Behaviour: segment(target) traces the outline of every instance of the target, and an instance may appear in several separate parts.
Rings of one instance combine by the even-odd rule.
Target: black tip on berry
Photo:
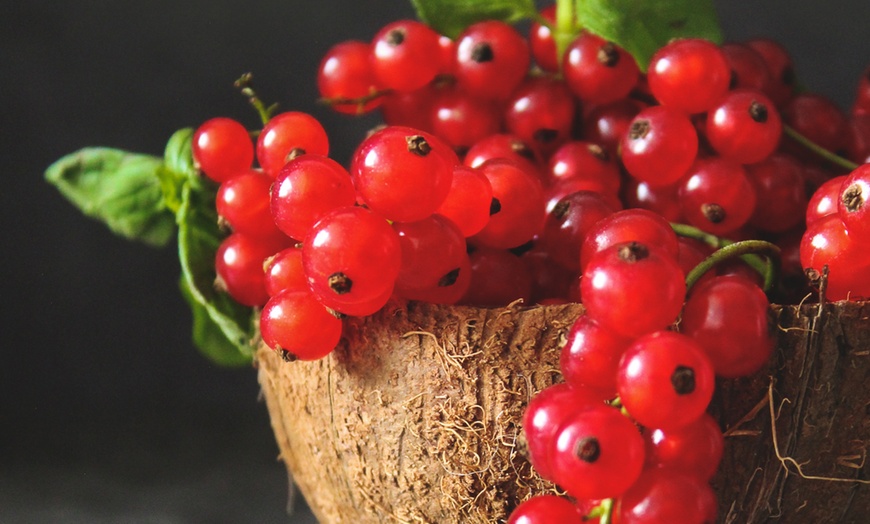
[[[481,42],[474,45],[471,52],[471,59],[478,63],[488,62],[494,60],[494,53],[491,46],[485,42]]]
[[[600,456],[600,445],[597,438],[590,436],[588,437],[584,437],[578,440],[574,449],[575,456],[581,460],[588,463],[594,463]]]
[[[438,283],[438,287],[447,287],[453,285],[457,280],[460,272],[460,268],[455,268],[447,273],[439,279]]]
[[[298,357],[294,354],[287,350],[282,348],[279,348],[280,353],[283,361],[286,362],[294,362],[298,360]]]
[[[842,193],[841,198],[842,203],[847,211],[851,213],[860,210],[864,205],[865,200],[864,200],[861,187],[859,184],[852,184]]]
[[[675,392],[679,395],[685,395],[690,394],[695,391],[696,385],[694,369],[681,365],[676,367],[671,377],[671,383]]]
[[[605,42],[598,50],[596,57],[599,63],[600,63],[606,67],[613,67],[617,65],[620,59],[620,57],[617,47],[611,42]]]
[[[406,137],[408,151],[419,156],[427,156],[431,151],[431,146],[422,135],[413,135]]]
[[[339,295],[345,294],[351,291],[352,287],[352,280],[343,273],[337,272],[329,276],[327,280],[327,284],[332,291]]]
[[[388,32],[385,39],[389,45],[394,47],[400,45],[404,42],[405,36],[405,30],[397,28]]]
[[[701,205],[701,211],[704,217],[710,222],[714,224],[718,224],[724,221],[726,217],[726,213],[724,209],[721,205],[714,203],[706,203]]]
[[[591,143],[587,145],[587,149],[590,154],[597,159],[603,162],[609,161],[609,155],[607,151],[598,144]]]
[[[493,197],[491,201],[490,208],[489,212],[490,216],[494,215],[500,212],[502,208],[500,202],[497,198]]]
[[[548,143],[553,142],[557,138],[559,134],[558,130],[545,128],[536,130],[533,134],[533,138],[536,142],[543,143]]]
[[[564,220],[571,206],[570,201],[566,199],[561,199],[563,200],[558,201],[551,211],[551,215],[558,221],[560,222]]]
[[[633,242],[628,242],[619,247],[617,251],[617,255],[620,260],[627,263],[634,263],[647,258],[649,255],[649,251],[648,247],[641,243],[632,241]]]
[[[306,154],[306,150],[300,147],[296,147],[291,149],[285,158],[285,163],[293,160],[294,159]]]
[[[768,118],[768,109],[766,105],[753,99],[748,110],[751,119],[758,123],[763,123],[767,122]]]
[[[629,138],[633,140],[644,138],[648,133],[650,129],[650,124],[649,120],[645,119],[641,119],[635,121],[631,123],[628,134]]]
[[[518,139],[515,139],[510,142],[510,147],[513,152],[524,158],[534,161],[535,157],[533,150],[524,142]]]

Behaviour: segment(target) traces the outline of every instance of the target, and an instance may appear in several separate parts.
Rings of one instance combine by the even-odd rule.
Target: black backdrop
[[[217,115],[233,116],[254,127],[258,119],[231,85],[241,72],[251,71],[263,98],[318,116],[330,132],[334,156],[343,162],[373,120],[340,117],[315,104],[314,74],[321,54],[332,44],[345,38],[369,39],[383,23],[413,14],[406,0],[312,1],[152,0],[148,2],[30,0],[0,3],[0,204],[3,251],[0,269],[0,522],[312,522],[304,509],[288,519],[284,512],[288,486],[251,369],[222,370],[200,357],[189,341],[190,316],[177,290],[178,263],[173,248],[156,250],[116,238],[101,225],[82,216],[42,180],[42,173],[52,160],[86,145],[103,145],[160,155],[170,132]],[[740,39],[763,34],[781,40],[794,54],[798,74],[805,87],[826,94],[847,108],[859,73],[870,61],[866,32],[870,3],[865,0],[769,0],[765,2],[717,0],[727,37]]]

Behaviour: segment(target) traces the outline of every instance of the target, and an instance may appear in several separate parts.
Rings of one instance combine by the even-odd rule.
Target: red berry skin
[[[541,232],[546,217],[543,187],[537,176],[522,169],[519,164],[508,160],[493,159],[484,163],[479,169],[488,179],[492,188],[493,199],[498,201],[491,210],[491,216],[485,227],[470,239],[475,245],[506,249],[519,246],[531,240]]]
[[[397,235],[384,218],[362,207],[342,207],[327,213],[312,229],[304,240],[302,249],[303,263],[311,289],[322,303],[331,309],[350,315],[372,314],[382,307],[390,297],[401,267],[401,245]],[[360,312],[360,306],[365,306]]]
[[[590,388],[600,392],[604,398],[612,398],[616,396],[616,374],[621,356],[631,342],[630,338],[622,337],[603,327],[585,315],[578,318],[569,330],[566,343],[561,351],[560,367],[564,380],[571,385]]]
[[[613,102],[593,107],[583,117],[583,130],[582,135],[584,139],[600,145],[605,148],[611,158],[617,158],[619,154],[619,145],[623,135],[627,133],[632,120],[647,105],[639,101],[629,98],[625,98]]]
[[[291,289],[297,291],[309,291],[307,277],[304,271],[302,260],[302,250],[295,246],[283,250],[266,260],[264,265],[266,290],[269,296],[274,296],[286,289]]]
[[[718,470],[724,449],[724,437],[719,425],[709,414],[705,413],[696,421],[675,430],[666,431],[652,428],[645,428],[643,434],[646,445],[646,467],[666,468],[682,472],[695,477],[702,481],[710,481]]]
[[[808,207],[803,168],[793,157],[782,153],[775,153],[763,161],[745,166],[746,174],[755,191],[757,204],[748,224],[763,231],[779,233],[785,232],[802,223]]]
[[[546,25],[536,21],[533,21],[530,27],[528,40],[532,56],[536,64],[544,71],[555,73],[559,71],[559,60],[556,45],[550,28]],[[551,25],[555,23],[555,4],[542,9],[540,12],[541,19],[548,21]]]
[[[658,50],[652,57],[647,74],[647,79],[651,92],[661,104],[689,114],[702,113],[713,107],[716,103],[728,90],[731,78],[731,70],[723,52],[717,45],[705,40],[694,38],[673,40]]]
[[[620,142],[621,156],[623,164],[628,172],[635,178],[654,186],[662,186],[674,183],[684,175],[695,160],[698,152],[698,140],[696,130],[690,119],[678,110],[663,106],[653,106],[640,111],[634,118]]]
[[[782,124],[780,116],[772,101],[758,91],[748,90],[736,90],[730,92],[709,111],[706,121],[706,138],[720,156],[745,164],[749,164],[761,161],[774,152],[778,146],[782,132]]]
[[[262,306],[269,298],[265,284],[264,262],[267,258],[284,249],[289,247],[291,240],[287,238],[271,239],[264,239],[250,236],[239,233],[233,233],[224,239],[219,246],[215,256],[215,267],[218,278],[218,286],[226,290],[229,295],[240,304],[251,307]]]
[[[838,213],[850,235],[854,237],[855,241],[863,246],[870,246],[870,205],[868,201],[870,197],[870,164],[863,164],[851,172],[843,182],[840,191],[838,202]]]
[[[679,192],[679,196],[682,213],[688,223],[705,231],[717,235],[726,235],[734,232],[746,224],[754,212],[757,199],[754,188],[747,176],[745,169],[739,164],[723,158],[711,157],[698,159],[681,181]]]
[[[489,20],[470,25],[456,40],[456,65],[455,74],[460,88],[475,96],[496,100],[506,100],[527,73],[531,60],[530,50],[526,41],[520,33],[510,25],[501,21]]]
[[[581,294],[587,315],[605,327],[624,337],[635,337],[667,327],[675,321],[680,312],[686,290],[683,273],[676,260],[656,247],[632,242],[613,245],[593,255],[588,261],[581,280]]]
[[[287,289],[270,298],[262,310],[260,318],[260,329],[264,342],[272,348],[286,350],[296,358],[302,360],[315,360],[325,357],[333,350],[340,340],[342,329],[342,322],[324,307],[309,290],[302,291]]]
[[[770,76],[770,81],[765,92],[774,102],[781,109],[792,97],[795,87],[795,77],[792,59],[785,48],[777,42],[767,38],[757,38],[746,41],[745,45],[757,52],[762,58],[767,66]]]
[[[582,102],[592,104],[604,104],[627,97],[636,84],[640,73],[634,58],[622,48],[595,35],[587,32],[582,32],[567,48],[563,57],[563,72],[566,83],[571,90]]]
[[[353,205],[357,199],[349,173],[340,164],[325,156],[307,154],[289,161],[275,178],[270,200],[270,211],[274,222],[281,231],[295,239],[304,239],[317,221],[328,212],[336,208]]]
[[[459,229],[464,237],[470,237],[482,230],[489,221],[492,201],[492,187],[488,178],[478,170],[461,165],[454,166],[450,189],[445,199],[435,212],[451,220]]]
[[[501,106],[488,100],[474,97],[453,86],[440,88],[432,100],[429,108],[432,133],[445,141],[457,151],[467,150],[476,142],[501,131]]]
[[[523,430],[528,446],[529,460],[537,473],[543,478],[553,480],[552,470],[549,460],[549,454],[558,428],[571,414],[603,403],[604,398],[599,396],[592,390],[580,387],[575,387],[565,383],[560,383],[545,388],[532,397],[524,413],[523,424]]]
[[[440,90],[431,84],[412,92],[405,92],[391,91],[387,92],[381,97],[382,103],[379,107],[384,123],[391,126],[402,126],[414,128],[428,132],[432,132],[432,106]]]
[[[636,483],[616,502],[614,516],[619,524],[712,524],[716,521],[717,503],[715,494],[706,482],[680,472],[661,468],[645,470]]]
[[[197,166],[207,177],[216,182],[221,183],[236,175],[249,170],[252,164],[254,156],[254,147],[248,132],[242,124],[230,118],[219,117],[208,120],[198,127],[194,133],[192,140],[192,155]]]
[[[248,170],[225,181],[220,185],[216,197],[215,206],[221,221],[226,223],[234,231],[257,237],[275,237],[284,235],[274,223],[269,205],[270,191],[273,181],[271,177],[255,170]]]
[[[462,303],[481,307],[503,307],[519,299],[526,303],[530,302],[532,290],[532,279],[527,267],[519,257],[504,249],[484,247],[478,247],[469,254],[471,269],[471,283],[466,293],[461,300]]]
[[[717,375],[727,378],[734,378],[751,375],[768,365],[775,344],[769,317],[769,302],[763,291],[753,282],[735,274],[715,277],[695,287],[686,302],[680,325],[681,332],[695,339],[702,347],[709,358]]]
[[[478,168],[488,160],[497,159],[505,159],[517,162],[525,171],[539,175],[543,182],[544,177],[540,169],[541,159],[529,143],[514,135],[505,133],[496,133],[482,139],[470,147],[463,158],[463,164],[469,167]]]
[[[636,426],[615,408],[602,404],[578,411],[566,417],[556,432],[549,458],[554,482],[576,499],[601,499],[619,496],[631,486],[639,476],[643,467],[645,450],[643,440]]]
[[[441,64],[436,58],[440,56],[439,34],[425,24],[412,20],[398,20],[385,25],[374,37],[371,44],[371,56],[372,70],[378,84],[388,89],[407,92],[416,90],[430,83],[439,71]]]
[[[721,48],[732,71],[730,89],[751,89],[762,92],[768,95],[772,79],[770,71],[763,57],[755,50],[745,44],[737,43],[724,43]]]
[[[551,184],[564,180],[588,180],[598,182],[608,191],[618,193],[621,183],[621,176],[617,165],[612,156],[601,146],[591,142],[575,140],[567,142],[558,148],[550,157],[548,163],[547,182]]]
[[[329,144],[326,132],[322,125],[312,116],[306,113],[294,111],[290,111],[273,116],[260,133],[257,144],[257,158],[262,170],[274,178],[283,167],[292,157],[302,154],[311,154],[327,156],[329,151]]]
[[[584,261],[588,261],[596,253],[616,244],[633,241],[656,246],[669,256],[676,260],[679,254],[679,245],[678,238],[667,220],[657,213],[643,209],[627,209],[618,211],[598,221],[587,232],[582,243],[580,255],[581,269],[586,266]]]
[[[833,301],[851,299],[857,299],[870,296],[870,257],[865,244],[857,241],[846,228],[838,214],[832,214],[817,220],[809,225],[801,240],[800,249],[800,258],[802,267],[815,269],[821,276],[824,265],[828,266],[828,276],[826,292],[826,298]]]
[[[504,122],[509,132],[532,146],[540,157],[547,158],[563,143],[569,139],[573,128],[576,105],[571,93],[563,82],[552,78],[542,77],[526,78],[514,91],[507,103],[507,109],[504,116]]]
[[[561,199],[547,215],[543,231],[539,238],[539,243],[542,249],[546,250],[557,264],[569,270],[576,271],[581,268],[581,247],[588,234],[598,222],[613,214],[614,210],[605,197],[597,193],[589,191],[580,191],[570,194]]]
[[[358,147],[351,161],[350,171],[356,191],[369,208],[392,221],[411,222],[423,219],[435,212],[445,199],[451,186],[455,155],[446,143],[433,135],[415,129],[398,126],[391,126],[382,129],[369,136]]]
[[[784,108],[782,112],[783,120],[798,132],[816,144],[831,152],[842,153],[847,149],[849,141],[849,123],[844,113],[828,98],[818,94],[810,93],[804,93],[793,97]],[[807,152],[805,148],[790,141],[785,141],[783,145],[789,147],[789,152],[793,152],[798,158],[817,161],[817,156]]]
[[[364,100],[380,90],[372,68],[371,59],[371,45],[367,42],[350,40],[336,44],[330,48],[320,62],[317,77],[317,85],[321,98],[329,102],[332,109],[340,113],[353,115],[366,113],[378,107],[383,101],[382,97],[374,97]]]
[[[623,406],[638,423],[644,426],[669,430],[679,428],[695,421],[706,411],[713,394],[715,379],[713,367],[700,344],[688,336],[670,331],[659,331],[637,338],[622,355],[617,375],[617,387]]]
[[[508,524],[581,524],[581,516],[577,507],[566,498],[553,495],[538,495],[527,500],[515,508],[508,520]]]
[[[842,186],[848,175],[841,175],[831,178],[818,187],[810,198],[806,208],[805,222],[808,227],[818,220],[828,215],[837,213],[838,209]]]
[[[469,267],[465,239],[460,231],[448,218],[435,214],[420,221],[408,223],[393,222],[392,227],[399,237],[402,253],[402,265],[396,281],[395,293],[411,300],[419,300],[419,292],[427,292],[438,287],[447,287],[455,283],[462,269]],[[455,298],[460,299],[461,294]]]
[[[630,178],[626,183],[624,194],[627,208],[641,208],[655,212],[670,222],[684,222],[678,196],[679,190],[679,182],[664,186],[653,186],[645,182]]]

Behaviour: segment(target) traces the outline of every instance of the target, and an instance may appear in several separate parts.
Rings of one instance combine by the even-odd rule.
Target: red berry
[[[731,71],[723,52],[715,43],[695,38],[673,40],[655,52],[650,62],[647,78],[651,92],[661,104],[691,114],[704,112],[712,108],[728,89],[731,78]]]
[[[371,44],[371,55],[372,69],[377,82],[383,87],[400,91],[414,91],[432,82],[442,65],[438,59],[440,54],[439,34],[423,23],[412,20],[398,20],[385,25],[375,36]]]
[[[838,201],[838,213],[850,235],[862,246],[870,246],[870,205],[868,201],[870,197],[870,164],[864,164],[851,172],[842,183]],[[870,253],[866,257],[870,260]]]
[[[646,428],[643,433],[646,444],[646,467],[666,468],[679,471],[705,481],[712,479],[718,469],[724,450],[724,437],[719,425],[709,414],[705,413],[694,422],[673,430]]]
[[[627,348],[621,359],[617,375],[617,387],[621,402],[632,418],[644,426],[669,430],[684,426],[697,420],[707,410],[715,385],[714,368],[700,345],[691,337],[670,331],[658,331],[638,338]]]
[[[535,77],[524,80],[514,91],[507,103],[504,122],[509,132],[532,146],[541,158],[546,158],[569,138],[573,127],[576,105],[571,93],[563,82],[548,77]]]
[[[492,201],[492,188],[488,178],[478,170],[461,165],[456,165],[453,170],[453,175],[450,189],[445,199],[435,212],[450,219],[459,229],[464,237],[469,237],[477,233],[485,227],[489,220]]]
[[[270,207],[274,222],[280,230],[295,239],[304,239],[310,230],[321,217],[335,208],[354,205],[356,196],[349,173],[340,164],[325,156],[306,154],[287,163],[275,179],[271,194]]]
[[[782,153],[775,153],[766,159],[758,163],[745,166],[747,176],[755,191],[757,204],[749,221],[750,225],[764,231],[781,233],[801,224],[808,210],[804,176],[802,165],[792,157]]]
[[[747,45],[738,43],[727,43],[720,46],[731,69],[731,80],[730,85],[731,89],[751,89],[763,92],[769,97],[770,84],[772,80],[770,71],[763,57],[755,50]]]
[[[550,452],[550,464],[553,474],[553,481],[574,497],[580,499],[601,499],[619,496],[629,488],[640,475],[644,461],[644,445],[642,437],[633,423],[616,409],[605,405],[595,405],[568,415],[556,431],[554,444]]]
[[[273,221],[269,203],[273,179],[260,171],[248,170],[230,178],[221,184],[217,193],[215,205],[221,221],[225,223],[234,231],[257,237],[274,237],[283,235]]]
[[[821,95],[812,93],[805,93],[793,97],[783,109],[783,120],[799,133],[821,147],[831,152],[840,154],[844,153],[848,146],[849,130],[849,123],[844,113],[829,99]],[[789,150],[801,158],[816,161],[817,157],[806,150],[803,146],[787,141],[784,145],[789,145]]]
[[[698,151],[698,140],[695,127],[686,115],[677,110],[663,106],[653,106],[641,111],[635,116],[620,143],[622,161],[627,171],[635,178],[655,186],[669,185],[680,179],[694,162]]]
[[[328,138],[325,129],[316,119],[307,113],[292,111],[279,114],[271,118],[260,133],[257,144],[257,158],[260,165],[265,172],[274,178],[288,161],[303,154],[310,154],[326,156],[329,150]]]
[[[208,120],[197,128],[192,139],[192,154],[197,167],[208,177],[214,181],[220,183],[251,168],[254,156],[254,147],[247,130],[238,122],[229,118],[219,117]]]
[[[653,468],[645,471],[636,482],[621,498],[616,504],[615,517],[620,524],[711,524],[715,521],[717,509],[716,496],[706,482],[682,473],[668,469]]]
[[[462,303],[483,307],[503,307],[521,298],[526,303],[530,302],[532,282],[528,269],[521,259],[509,251],[502,249],[479,247],[470,253],[471,275],[471,282],[468,290],[462,299]]]
[[[371,60],[371,48],[370,43],[352,40],[338,43],[330,48],[320,62],[317,77],[317,84],[320,95],[336,111],[347,114],[361,114],[372,110],[382,103],[382,97],[371,96],[381,90],[373,71]]]
[[[501,106],[489,100],[474,97],[454,86],[450,86],[438,90],[428,108],[430,115],[429,119],[432,133],[445,141],[457,151],[465,151],[480,140],[500,131],[501,127]]]
[[[807,226],[809,226],[819,219],[831,214],[837,213],[839,204],[842,186],[848,175],[841,175],[831,178],[818,187],[811,197],[807,205],[805,220]]]
[[[769,316],[769,302],[765,294],[754,282],[739,276],[728,275],[715,277],[695,287],[686,302],[680,325],[681,332],[695,339],[701,346],[709,358],[717,375],[727,378],[733,378],[751,375],[766,366],[773,352],[775,342]]]
[[[639,76],[639,69],[633,57],[622,48],[591,33],[583,32],[566,49],[563,59],[563,74],[568,87],[584,103],[601,104],[612,102],[626,97],[636,84]]]
[[[302,261],[302,250],[295,246],[282,250],[265,261],[265,284],[268,295],[273,296],[286,289],[291,289],[296,291],[309,290],[307,277],[305,273]]]
[[[575,271],[579,270],[581,266],[581,247],[589,231],[593,229],[598,222],[609,216],[615,211],[603,196],[598,193],[587,191],[578,191],[562,198],[547,215],[543,231],[540,236],[539,243],[542,249],[546,250],[557,264],[567,269]]]
[[[635,337],[667,327],[675,321],[681,309],[686,289],[683,273],[675,258],[654,246],[633,242],[613,245],[591,256],[583,272],[581,283],[581,294],[587,314],[603,326],[624,337]]]
[[[786,49],[774,40],[763,38],[757,38],[745,42],[746,45],[758,53],[764,61],[770,74],[770,81],[765,91],[767,95],[780,109],[791,99],[795,86],[795,74],[792,60]]]
[[[728,158],[740,163],[748,164],[762,161],[777,149],[782,131],[782,124],[778,111],[770,100],[758,91],[746,90],[738,90],[730,92],[713,107],[709,111],[706,120],[706,138],[715,150],[723,157]]]
[[[484,228],[472,238],[472,242],[477,245],[506,249],[519,246],[533,239],[542,230],[545,218],[545,207],[543,189],[539,178],[534,174],[527,172],[517,163],[507,160],[494,159],[486,162],[478,168],[487,177],[491,185],[493,196],[490,219]]]
[[[538,495],[527,500],[514,509],[508,520],[508,524],[581,524],[581,515],[575,505],[565,498],[554,495]]]
[[[689,224],[716,235],[725,235],[733,232],[745,225],[755,210],[756,198],[754,187],[750,182],[743,167],[739,164],[722,158],[711,157],[700,159],[695,162],[681,182],[679,196],[683,216]]]
[[[603,327],[584,314],[576,320],[567,335],[567,341],[561,352],[560,367],[564,380],[572,385],[585,387],[600,391],[605,398],[613,398],[616,394],[616,374],[622,354],[631,342],[630,338],[623,337]]]
[[[586,141],[569,141],[558,148],[549,158],[547,175],[549,185],[564,180],[586,180],[598,182],[609,192],[618,193],[621,183],[621,178],[619,169],[613,157],[600,145]]]
[[[582,243],[580,255],[581,269],[597,253],[615,244],[634,241],[640,242],[646,245],[653,245],[675,260],[679,254],[679,246],[678,239],[669,222],[657,213],[643,209],[627,209],[618,211],[598,221],[587,232]]]
[[[531,59],[528,44],[521,34],[509,24],[494,20],[488,20],[469,25],[456,40],[456,65],[455,74],[460,88],[475,96],[497,100],[506,100],[527,73]]]
[[[557,53],[556,44],[549,26],[534,20],[530,26],[529,35],[529,43],[532,56],[535,62],[542,70],[555,73],[559,71],[559,59]],[[551,24],[555,24],[555,15],[556,5],[550,5],[540,11],[540,16],[542,20],[546,20]]]
[[[401,248],[401,268],[396,281],[395,293],[411,300],[420,300],[422,296],[438,288],[455,287],[463,270],[468,273],[470,264],[466,248],[465,238],[460,231],[448,218],[436,214],[419,221],[406,223],[394,222],[392,227],[399,237]],[[452,294],[457,301],[465,292],[464,288]],[[463,281],[470,280],[470,275],[463,275]]]
[[[342,313],[359,316],[374,313],[382,307],[390,297],[401,266],[401,246],[397,235],[385,219],[362,207],[342,207],[329,212],[318,221],[303,242],[303,264],[312,290],[324,305]]]
[[[260,317],[260,329],[264,342],[272,348],[286,351],[294,358],[302,360],[316,360],[324,357],[332,351],[340,340],[342,329],[342,322],[326,309],[309,290],[300,291],[288,289],[272,297],[265,305]]]
[[[290,239],[271,239],[267,240],[238,233],[233,233],[222,241],[216,253],[215,260],[215,268],[217,275],[217,286],[225,290],[236,301],[246,306],[262,306],[270,297],[266,291],[264,265],[265,260],[279,251],[289,247]]]

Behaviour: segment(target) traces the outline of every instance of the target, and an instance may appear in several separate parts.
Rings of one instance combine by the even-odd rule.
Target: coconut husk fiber
[[[372,317],[346,320],[344,338],[332,356],[313,362],[285,362],[280,355],[262,345],[257,354],[259,378],[282,459],[320,523],[503,523],[517,504],[536,493],[558,492],[556,487],[536,476],[523,454],[522,417],[527,402],[538,391],[561,380],[558,361],[565,333],[583,309],[579,304],[522,308],[518,305],[495,309],[410,303],[390,306]],[[866,461],[870,425],[870,303],[839,303],[771,307],[777,322],[778,346],[769,368],[749,378],[720,382],[711,408],[726,434],[725,458],[713,484],[720,501],[719,521],[730,523],[867,523],[870,519],[870,468]]]

